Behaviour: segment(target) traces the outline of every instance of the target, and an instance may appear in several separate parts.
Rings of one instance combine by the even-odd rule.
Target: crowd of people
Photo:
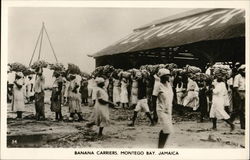
[[[187,112],[200,112],[200,122],[203,122],[205,118],[211,118],[212,124],[212,129],[217,130],[216,122],[220,118],[230,125],[231,131],[235,129],[234,122],[235,118],[239,115],[241,129],[245,129],[245,65],[237,63],[229,66],[224,64],[216,65],[209,65],[204,73],[197,67],[191,66],[187,66],[183,68],[178,68],[174,65],[157,65],[143,66],[139,69],[131,69],[126,71],[119,69],[114,69],[112,66],[100,68],[89,77],[76,78],[77,75],[69,73],[65,75],[60,72],[55,71],[53,75],[55,78],[54,82],[50,89],[52,90],[50,111],[55,112],[55,119],[59,121],[64,119],[60,108],[64,105],[69,105],[69,116],[72,120],[76,119],[79,121],[85,120],[82,114],[81,103],[94,108],[91,118],[87,124],[88,127],[95,125],[99,126],[99,135],[102,136],[103,128],[110,124],[109,115],[109,107],[116,109],[132,109],[134,110],[129,127],[134,126],[139,112],[144,112],[152,126],[160,122],[162,129],[159,134],[159,140],[158,147],[163,148],[170,134],[173,134],[172,114],[172,110],[176,110],[180,117]],[[37,120],[45,120],[44,103],[45,78],[43,74],[43,69],[40,67],[35,70],[34,83],[31,76],[24,77],[23,72],[16,72],[13,84],[8,84],[8,101],[12,101],[12,110],[17,113],[17,118],[21,120],[23,111],[25,111],[25,103],[30,103],[35,102],[35,116]],[[227,66],[226,73],[221,68],[221,66]]]

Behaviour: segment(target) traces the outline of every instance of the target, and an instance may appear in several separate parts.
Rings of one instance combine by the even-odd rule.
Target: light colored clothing
[[[155,96],[157,96],[158,90],[158,88],[160,84],[160,78],[156,75],[154,75],[155,82],[154,83],[153,91],[152,95]]]
[[[104,104],[99,103],[98,99],[101,99],[105,101],[108,101],[108,96],[107,92],[103,89],[99,87],[97,87],[96,90],[96,99],[97,99],[94,107],[95,115],[94,113],[95,118],[95,122],[97,126],[104,127],[109,125],[110,124],[109,113],[109,108],[108,104],[102,105]]]
[[[16,80],[15,79],[16,72],[11,72],[9,73],[8,74],[8,79],[7,79],[9,83],[10,84],[14,84],[12,83]]]
[[[227,90],[224,82],[215,82],[214,84],[213,82],[215,89],[214,87],[213,91],[212,106],[210,112],[210,118],[225,119],[231,118],[230,117],[226,112],[224,108],[224,104],[225,104],[224,100],[225,98],[225,94],[227,94]]]
[[[34,87],[34,91],[35,93],[39,93],[44,91],[45,79],[46,78],[42,75],[40,76],[36,75],[36,77]]]
[[[205,74],[211,75],[211,67],[208,67],[205,72]]]
[[[176,89],[177,103],[177,104],[181,104],[179,105],[183,104],[183,93],[184,95],[183,91],[186,89],[183,88],[183,84],[182,82],[180,88],[178,84],[177,83]]]
[[[173,92],[172,87],[170,83],[168,83],[165,85],[161,83],[160,83],[158,92],[157,97],[157,114],[159,118],[160,122],[161,126],[162,124],[163,132],[166,133],[173,133],[174,131],[172,121],[172,108],[173,96]]]
[[[29,97],[34,96],[34,89],[32,88],[32,84],[34,88],[33,80],[31,79],[32,80],[27,79],[26,84],[26,90],[27,88],[26,96]]]
[[[121,89],[119,85],[119,80],[117,79],[113,79],[113,102],[116,103],[120,102],[120,99]]]
[[[145,112],[149,112],[148,100],[145,98],[146,99],[142,99],[138,100],[137,104],[134,111],[139,112],[140,111]]]
[[[76,79],[71,81],[70,81],[68,89],[68,96],[69,108],[69,112],[72,113],[77,113],[81,112],[81,95],[78,90],[79,90],[79,88],[80,87],[78,83]],[[73,91],[76,85],[78,85],[79,86],[78,88],[76,94],[74,91],[73,93]]]
[[[193,110],[197,110],[199,106],[199,88],[196,82],[189,78],[188,77],[187,92],[188,92],[186,97],[184,97],[183,102],[183,104],[184,106],[193,108]]]
[[[137,104],[138,100],[138,84],[137,80],[134,79],[132,83],[131,94],[131,101],[130,99],[131,103],[132,104]]]
[[[120,101],[122,103],[128,103],[128,93],[127,88],[128,84],[126,82],[122,81],[121,82],[121,86]]]
[[[233,87],[237,87],[239,91],[240,90],[245,91],[245,77],[241,76],[241,74],[239,74],[235,76],[234,81]]]
[[[15,83],[14,84],[13,89],[13,93],[12,108],[13,111],[23,111],[25,110],[24,106],[25,108],[24,101],[24,96],[23,87],[25,83],[24,84],[24,79],[22,78],[14,81],[14,82],[18,83],[16,84],[23,86],[20,88],[19,89]]]

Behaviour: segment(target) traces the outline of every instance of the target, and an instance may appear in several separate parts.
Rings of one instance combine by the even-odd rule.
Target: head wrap
[[[160,77],[161,77],[165,75],[170,75],[170,71],[168,69],[162,68],[160,70],[159,68],[158,75]]]
[[[96,84],[104,83],[105,82],[104,78],[98,77],[95,79]]]

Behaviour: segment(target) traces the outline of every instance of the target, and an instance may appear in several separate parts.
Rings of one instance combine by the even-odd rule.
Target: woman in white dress
[[[78,82],[76,78],[76,75],[70,74],[70,81],[68,89],[68,98],[69,108],[70,116],[73,120],[75,114],[79,115],[78,116],[78,121],[82,121],[83,119],[81,113],[81,96],[79,92],[79,88],[80,84]]]
[[[113,78],[113,103],[117,104],[119,107],[120,103],[120,96],[121,92],[120,83],[119,79],[115,78]]]
[[[191,110],[195,110],[194,111],[198,109],[199,105],[199,88],[196,82],[190,78],[188,78],[187,89],[187,94],[183,99],[183,106],[188,107],[193,109]]]
[[[122,78],[121,83],[121,87],[120,100],[122,104],[122,106],[124,109],[126,104],[128,109],[129,108],[128,93],[127,86],[128,88],[128,80],[127,82],[126,78]]]
[[[234,124],[232,124],[229,120],[230,116],[227,113],[224,108],[225,108],[225,96],[227,93],[227,91],[226,86],[221,77],[218,77],[213,83],[214,88],[213,89],[212,105],[211,107],[210,114],[210,118],[211,118],[213,123],[213,127],[212,129],[216,130],[217,128],[216,123],[217,119],[221,119],[223,120],[230,125],[231,129],[231,131],[234,130]]]
[[[17,119],[21,119],[22,118],[22,114],[25,109],[24,106],[25,108],[24,101],[24,93],[23,88],[25,83],[24,82],[23,73],[21,72],[17,72],[16,75],[13,88],[13,94],[12,107],[12,111],[15,111],[17,114]]]
[[[99,127],[99,131],[98,136],[102,136],[104,134],[102,134],[104,127],[110,125],[109,112],[109,106],[114,106],[116,105],[109,101],[108,100],[108,95],[105,89],[104,88],[104,84],[105,80],[102,78],[96,78],[96,80],[95,80],[97,85],[96,90],[96,101],[94,107],[94,113],[92,118],[94,118],[94,122],[89,123],[88,122],[87,127],[90,127],[95,124]]]
[[[131,78],[133,79],[132,80],[131,95],[130,100],[132,107],[132,108],[136,108],[135,107],[138,101],[138,82],[136,76],[135,76]]]
[[[158,148],[164,148],[166,142],[170,134],[172,134],[174,131],[172,121],[172,105],[174,93],[173,95],[173,89],[169,81],[170,71],[167,69],[160,69],[158,74],[160,78],[160,82],[159,86],[157,90],[157,114],[162,128],[159,134]]]

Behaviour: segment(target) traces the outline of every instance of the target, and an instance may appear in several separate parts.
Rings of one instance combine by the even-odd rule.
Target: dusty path
[[[99,129],[95,126],[91,129],[84,127],[87,121],[79,122],[54,122],[54,114],[50,112],[50,108],[49,104],[46,104],[46,116],[48,120],[44,121],[38,121],[34,120],[32,115],[34,112],[34,104],[26,105],[26,112],[24,114],[25,120],[17,120],[13,119],[16,115],[9,111],[11,105],[8,105],[8,127],[7,131],[8,147],[59,147],[72,148],[79,147],[110,148],[157,148],[158,134],[160,128],[159,124],[150,128],[148,120],[141,112],[135,126],[136,127],[128,127],[129,119],[132,115],[133,111],[120,109],[116,110],[111,110],[111,114],[110,114],[112,122],[110,126],[104,129],[104,136],[102,138],[98,138],[96,133]],[[239,122],[235,121],[236,129],[231,133],[229,126],[223,122],[219,121],[218,124],[218,130],[216,131],[211,130],[211,122],[207,121],[203,123],[197,123],[195,115],[191,120],[183,119],[174,115],[174,123],[175,133],[170,138],[166,147],[179,148],[244,148],[245,144],[244,143],[245,132],[239,128]],[[82,106],[83,115],[88,120],[93,108],[86,106]],[[62,106],[62,112],[65,119],[67,119],[68,113],[68,106]]]

